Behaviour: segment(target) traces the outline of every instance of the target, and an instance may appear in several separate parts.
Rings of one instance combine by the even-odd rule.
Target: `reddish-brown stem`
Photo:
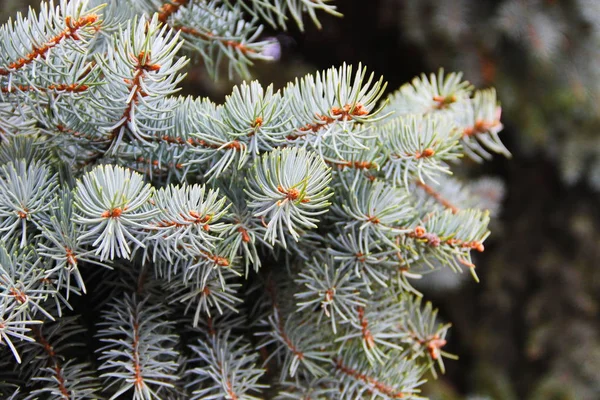
[[[161,7],[158,13],[158,18],[160,22],[165,23],[171,15],[172,15],[181,7],[187,4],[190,0],[172,0],[162,6]]]
[[[161,67],[157,64],[151,64],[151,54],[143,51],[137,55],[137,63],[135,67],[135,72],[132,80],[126,80],[126,82],[130,84],[130,90],[133,90],[133,94],[130,96],[130,100],[125,109],[121,118],[122,122],[117,126],[116,126],[111,135],[112,138],[116,137],[119,133],[121,129],[127,125],[127,123],[131,121],[131,115],[134,105],[138,103],[140,97],[148,96],[142,89],[141,85],[144,74],[144,72],[159,71]]]
[[[359,307],[357,309],[359,321],[361,325],[362,336],[368,348],[371,349],[375,347],[374,338],[368,327],[368,321],[365,316],[365,312],[363,307]]]
[[[343,108],[337,107],[333,107],[330,112],[331,116],[316,114],[316,118],[321,121],[313,124],[309,123],[302,127],[298,128],[299,133],[295,134],[291,134],[286,137],[289,140],[294,140],[304,136],[309,133],[314,133],[338,120],[348,121],[352,119],[352,117],[361,117],[369,114],[368,110],[360,103],[353,104],[355,105],[346,104]]]
[[[340,170],[344,170],[346,168],[357,169],[362,170],[375,169],[379,166],[375,162],[365,161],[337,161],[325,160],[326,164],[332,165],[336,167]]]
[[[185,26],[176,25],[172,28],[179,30],[184,33],[206,40],[214,40],[219,42],[226,46],[237,50],[244,54],[255,53],[256,51],[239,42],[218,37],[210,32],[201,32],[193,28]]]
[[[472,249],[482,252],[484,251],[484,245],[479,241],[474,240],[472,241],[464,241],[460,239],[449,238],[443,241],[439,236],[434,233],[427,232],[425,228],[421,226],[417,226],[413,231],[408,233],[408,236],[423,240],[433,247],[437,247],[443,243],[453,247],[456,247]]]
[[[214,337],[215,335],[216,337],[216,331],[214,327],[213,318],[210,316],[208,316],[207,319],[207,328],[210,335]]]
[[[152,164],[152,166],[158,169],[160,164],[161,163],[157,160],[151,160],[153,161],[148,160],[143,157],[139,156],[136,160],[138,163],[147,163]],[[179,163],[173,164],[175,163],[170,163],[166,165],[170,168],[181,169],[183,169],[183,164]]]
[[[444,207],[451,210],[453,214],[457,214],[459,211],[459,209],[447,200],[438,192],[430,186],[422,182],[418,181],[415,183],[421,188],[430,196],[436,201]]]
[[[185,222],[169,221],[160,221],[155,225],[160,228],[171,227],[181,227],[186,226],[190,224],[203,224],[207,226],[206,224],[211,221],[213,215],[205,215],[201,216],[195,210],[190,210],[187,215],[182,213],[181,212],[180,216]],[[208,228],[204,228],[205,230],[209,230]]]
[[[49,343],[47,339],[42,335],[41,328],[35,327],[33,330],[36,336],[37,342],[41,344],[44,350],[49,357],[48,364],[52,369],[54,371],[59,390],[63,398],[63,399],[67,400],[71,398],[68,390],[66,386],[62,368],[53,346]]]
[[[239,398],[235,392],[233,390],[230,380],[227,380],[226,385],[227,389],[227,393],[230,399],[233,400],[238,400]]]
[[[1,88],[2,93],[13,93],[18,90],[23,92],[32,91],[50,91],[57,90],[55,91],[73,92],[77,93],[85,91],[89,89],[89,86],[80,84],[53,84],[46,87],[39,87],[28,85],[14,85],[10,88],[6,87]]]
[[[397,390],[391,386],[379,381],[375,378],[363,373],[348,366],[344,365],[342,360],[338,359],[336,362],[336,369],[346,375],[363,382],[374,387],[378,392],[386,395],[392,398],[399,399],[405,398],[406,393]]]
[[[140,364],[139,349],[139,328],[137,310],[134,316],[133,332],[132,355],[134,366],[134,384],[139,391],[144,385],[144,379],[142,373],[142,369]]]
[[[106,142],[106,139],[99,139],[95,138],[91,135],[76,131],[65,127],[64,125],[58,124],[57,126],[56,124],[56,129],[61,133],[72,135],[73,137],[78,138],[89,140],[90,142],[94,142],[101,143]]]
[[[207,148],[218,149],[222,148],[227,149],[241,150],[244,145],[240,142],[238,140],[234,140],[228,143],[224,146],[219,144],[212,144],[205,141],[201,139],[191,138],[185,139],[181,137],[174,137],[166,135],[162,135],[164,136],[150,138],[149,140],[156,142],[165,142],[171,144],[184,145],[188,145],[194,147],[203,147]]]
[[[65,247],[65,254],[68,265],[69,264],[73,266],[76,266],[77,264],[77,257],[73,250],[67,247],[66,249]]]
[[[13,296],[16,301],[21,304],[23,304],[27,301],[28,297],[26,293],[25,292],[14,287],[13,287],[9,289],[9,295]]]
[[[241,226],[240,225],[237,229],[237,231],[241,234],[243,242],[248,243],[252,240],[251,239],[248,233],[247,229]]]
[[[463,137],[468,137],[487,132],[496,127],[500,125],[500,120],[477,120],[473,126],[468,127],[463,130]]]
[[[78,33],[79,30],[84,27],[95,23],[98,19],[98,15],[92,14],[84,17],[81,17],[74,22],[71,16],[65,17],[66,28],[59,34],[40,46],[34,49],[24,57],[17,60],[9,64],[6,69],[4,68],[0,68],[0,75],[8,75],[13,71],[21,68],[30,63],[39,56],[44,58],[50,50],[64,40],[71,38],[75,40],[80,40]]]
[[[285,331],[284,324],[278,312],[279,309],[277,301],[275,284],[270,278],[267,284],[266,290],[269,295],[271,299],[273,311],[277,312],[277,317],[278,321],[277,328],[284,342],[288,348],[299,360],[303,360],[304,356],[303,352],[298,349],[293,343]]]
[[[283,323],[279,322],[279,332],[286,345],[291,352],[300,360],[304,360],[304,356],[303,352],[298,349],[293,343],[283,328]]]
[[[479,58],[480,62],[480,73],[482,77],[484,82],[489,85],[495,80],[497,74],[497,70],[495,61],[491,57],[484,53],[481,53]]]

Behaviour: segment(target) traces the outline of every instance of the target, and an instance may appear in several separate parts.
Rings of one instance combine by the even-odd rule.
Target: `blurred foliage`
[[[37,6],[40,2],[36,0],[1,0],[0,5],[1,19],[3,23],[7,18],[7,17],[16,15],[17,12],[26,12],[29,6]]]
[[[478,85],[491,85],[497,87],[504,109],[521,132],[518,138],[521,149],[528,152],[542,150],[560,162],[560,172],[566,183],[573,184],[583,179],[600,191],[600,50],[600,2],[596,0],[504,0],[500,1],[478,0],[386,0],[381,8],[383,21],[397,26],[399,34],[421,50],[427,64],[435,68],[440,65],[464,71],[471,81]],[[390,9],[396,10],[396,17],[390,17]]]

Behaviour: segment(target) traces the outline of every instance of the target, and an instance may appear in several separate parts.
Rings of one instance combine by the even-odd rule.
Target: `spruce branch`
[[[480,162],[484,159],[491,159],[491,154],[487,151],[491,151],[509,157],[512,155],[504,145],[497,134],[504,128],[500,121],[501,113],[501,109],[497,102],[496,91],[493,89],[480,90],[476,91],[471,101],[471,107],[463,114],[459,116],[459,120],[463,125],[462,140],[465,150],[469,156],[475,160]]]
[[[421,277],[422,267],[474,270],[471,250],[482,251],[490,215],[476,208],[497,208],[502,189],[492,184],[470,185],[449,177],[452,163],[464,154],[483,159],[493,152],[509,155],[499,140],[500,110],[494,90],[475,91],[459,74],[424,75],[384,100],[385,82],[362,67],[343,66],[308,75],[279,90],[253,82],[238,84],[222,104],[189,96],[177,96],[187,59],[180,50],[198,50],[212,75],[225,67],[232,73],[245,74],[254,60],[267,59],[274,41],[261,39],[262,22],[286,28],[292,19],[301,29],[306,15],[317,23],[317,12],[338,13],[327,0],[131,0],[95,7],[101,0],[62,0],[57,8],[51,2],[1,29],[0,60],[0,233],[4,243],[0,244],[0,344],[7,346],[4,357],[31,364],[31,369],[17,367],[23,381],[1,393],[21,397],[96,398],[101,388],[86,362],[67,351],[83,332],[64,310],[106,307],[100,316],[84,315],[97,326],[98,354],[104,395],[113,399],[206,398],[254,399],[280,391],[278,398],[417,398],[426,370],[443,371],[448,324],[440,323],[432,305],[423,303],[409,280]],[[280,371],[278,384],[266,370]],[[254,349],[250,335],[261,337]],[[89,297],[69,296],[89,291]]]
[[[179,30],[186,41],[186,47],[198,52],[203,56],[208,71],[213,77],[217,78],[219,68],[224,59],[228,62],[227,68],[229,79],[233,77],[234,72],[239,75],[245,77],[249,76],[249,68],[255,60],[267,60],[271,58],[265,54],[265,48],[273,42],[269,40],[259,40],[263,27],[257,24],[256,20],[246,21],[240,5],[229,6],[222,5],[220,1],[211,0],[210,2],[194,2],[185,7],[181,7],[171,23],[173,28]]]
[[[464,182],[453,177],[442,177],[438,183],[424,184],[420,182],[415,182],[413,192],[416,197],[416,204],[415,208],[423,210],[422,218],[432,210],[438,210],[449,209],[455,214],[464,209],[476,208],[489,211],[492,217],[498,214],[499,207],[504,195],[504,186],[499,180],[489,177],[483,177],[472,182]]]
[[[356,288],[360,277],[353,273],[355,271],[341,269],[332,256],[321,256],[316,257],[310,262],[305,264],[304,272],[300,272],[295,280],[298,284],[303,286],[303,291],[294,295],[298,300],[298,311],[319,309],[319,321],[323,316],[330,319],[333,333],[337,334],[337,318],[342,322],[350,320],[355,308],[365,306],[366,302]]]
[[[370,296],[366,305],[353,306],[350,324],[334,339],[346,349],[362,348],[368,361],[373,364],[382,364],[386,359],[402,352],[403,348],[401,341],[405,334],[396,328],[402,322],[404,312],[402,304],[397,299],[396,289],[378,292]]]
[[[154,15],[151,20],[137,19],[130,23],[113,38],[114,44],[104,56],[97,55],[96,60],[106,78],[106,84],[100,87],[99,95],[96,101],[105,111],[108,125],[104,127],[112,141],[110,150],[114,151],[125,138],[129,140],[148,140],[149,131],[158,136],[169,126],[164,124],[156,125],[149,122],[165,117],[172,109],[165,107],[164,98],[178,91],[177,84],[185,77],[179,72],[187,62],[186,58],[176,58],[176,54],[183,44],[177,33],[159,23],[158,16]]]
[[[48,311],[45,302],[48,298],[56,295],[56,291],[49,287],[44,277],[45,273],[40,259],[32,245],[24,247],[18,246],[16,241],[0,244],[0,343],[9,347],[17,362],[22,363],[16,345],[11,340],[28,341],[34,341],[27,333],[31,330],[30,326],[43,323],[39,318],[54,320],[54,316]]]
[[[30,116],[30,111],[26,105],[18,105],[6,102],[3,101],[2,96],[0,96],[0,141],[1,145],[0,150],[2,153],[6,147],[8,147],[12,139],[32,136],[36,132],[35,125],[35,120]],[[4,158],[3,164],[18,158],[18,157],[8,159]]]
[[[32,332],[35,342],[23,344],[25,359],[28,381],[32,388],[27,399],[33,399],[48,396],[52,398],[85,399],[92,399],[97,398],[100,387],[99,382],[92,371],[91,365],[87,362],[79,362],[74,358],[65,357],[74,348],[85,348],[84,344],[78,340],[78,336],[85,331],[74,317],[64,317],[55,322],[46,322],[41,326],[36,326]]]
[[[102,364],[99,368],[106,383],[104,391],[115,390],[110,399],[115,399],[127,392],[132,391],[132,399],[161,399],[164,392],[173,387],[178,378],[175,374],[178,368],[177,359],[178,354],[173,347],[177,341],[177,337],[173,332],[173,324],[166,319],[166,311],[162,305],[152,305],[147,298],[140,300],[136,295],[125,294],[122,298],[115,299],[103,313],[97,336],[105,345],[98,350]]]
[[[44,270],[40,260],[35,253],[33,246],[29,246],[19,253],[14,244],[11,246],[9,241],[8,246],[4,245],[0,247],[0,297],[3,303],[8,304],[8,309],[13,308],[23,310],[22,318],[33,319],[38,313],[51,320],[55,318],[47,311],[43,308],[43,304],[47,297],[55,293],[49,291],[44,278]]]
[[[73,51],[80,52],[82,48],[76,43],[80,41],[87,42],[92,38],[100,27],[100,23],[97,13],[102,7],[87,10],[87,0],[78,0],[69,2],[65,0],[60,0],[59,4],[55,9],[53,1],[43,3],[38,15],[31,9],[27,18],[21,19],[14,22],[11,20],[0,29],[0,41],[2,48],[0,59],[0,76],[8,76],[10,81],[11,76],[33,63],[44,63],[51,50],[58,46],[67,46]]]
[[[445,113],[449,112],[454,113],[462,113],[472,93],[473,87],[468,81],[462,81],[462,73],[454,73],[446,74],[442,68],[437,73],[428,75],[423,74],[419,77],[415,77],[411,82],[404,85],[397,91],[389,96],[389,103],[387,107],[389,111],[393,110],[401,115],[412,114]]]
[[[237,262],[234,258],[228,258],[228,253],[221,245],[213,252],[203,252],[198,256],[192,259],[190,263],[188,264],[184,274],[184,280],[187,282],[194,282],[194,284],[203,288],[209,280],[215,277],[218,278],[222,288],[224,289],[226,276],[233,274],[241,277],[242,274],[239,270],[239,266]]]
[[[315,217],[326,212],[329,204],[327,200],[332,194],[327,186],[332,177],[329,169],[317,155],[301,148],[293,147],[292,148],[278,149],[264,155],[253,164],[253,173],[248,182],[249,187],[245,190],[249,198],[249,207],[254,210],[254,216],[264,218],[267,229],[263,238],[273,245],[277,239],[286,248],[284,228],[289,232],[294,240],[298,241],[299,237],[298,228],[316,228],[319,220]]]
[[[353,351],[338,357],[335,361],[335,375],[339,380],[340,398],[361,398],[365,396],[375,399],[384,399],[389,400],[398,398],[416,400],[425,398],[418,395],[420,391],[418,387],[424,382],[421,378],[423,370],[403,357],[390,357],[385,363],[372,365],[359,352]]]
[[[450,169],[446,162],[455,160],[461,156],[458,145],[458,131],[450,120],[438,115],[431,115],[425,116],[417,115],[396,118],[381,127],[380,139],[386,144],[387,161],[382,168],[388,180],[397,184],[403,183],[406,188],[409,184],[409,178],[416,178],[419,182],[434,181],[439,174],[451,174]]]
[[[100,256],[100,261],[117,257],[129,258],[131,251],[131,243],[144,248],[144,244],[139,238],[144,229],[148,229],[148,223],[159,211],[148,206],[149,201],[153,191],[149,184],[145,184],[142,175],[122,168],[110,165],[98,166],[78,180],[75,195],[75,221],[85,233],[79,236],[79,242],[96,247],[96,254]]]
[[[408,349],[414,358],[425,358],[430,366],[431,372],[436,376],[435,364],[437,364],[441,372],[444,373],[445,369],[443,358],[457,358],[441,349],[447,344],[446,338],[451,324],[444,324],[439,322],[437,316],[437,310],[435,310],[429,301],[423,306],[421,297],[412,298],[404,295],[400,300],[406,312],[403,316],[403,320],[399,326],[400,331],[406,334],[402,341],[409,346]]]
[[[45,272],[47,277],[55,281],[57,290],[61,291],[64,285],[68,300],[71,289],[71,279],[73,278],[78,289],[86,294],[86,287],[80,271],[81,262],[103,267],[109,268],[110,266],[100,261],[94,252],[80,243],[79,239],[82,234],[81,227],[73,222],[74,212],[73,207],[73,193],[69,190],[63,190],[58,192],[56,204],[49,213],[48,220],[43,222],[42,231],[38,243],[38,254],[54,261],[54,266],[48,265]]]
[[[388,288],[389,273],[399,264],[396,258],[397,250],[377,240],[366,243],[361,238],[360,228],[353,227],[347,230],[338,225],[335,235],[330,232],[328,239],[330,246],[327,250],[339,264],[339,268],[344,271],[352,271],[353,274],[360,278],[362,286],[370,293],[381,288],[373,287],[374,282],[383,288]]]
[[[274,28],[279,27],[287,30],[290,15],[301,31],[304,30],[303,14],[308,14],[310,18],[317,28],[321,29],[321,25],[317,16],[317,12],[324,12],[336,16],[341,16],[336,6],[331,4],[332,0],[254,0],[248,1],[230,0],[226,0],[227,3],[232,4],[239,3],[249,13],[253,16],[264,20]]]
[[[383,149],[383,143],[376,138],[376,131],[370,129],[366,129],[360,125],[354,125],[348,121],[340,125],[337,134],[325,138],[318,150],[320,155],[327,164],[331,166],[333,170],[342,173],[348,170],[352,170],[361,172],[367,177],[374,177],[380,170],[386,159],[386,155]],[[351,136],[357,135],[352,139],[348,140],[344,139],[347,135]],[[342,137],[342,141],[337,139]]]
[[[21,236],[20,246],[24,247],[27,243],[27,224],[29,220],[39,226],[41,219],[46,219],[45,215],[52,206],[54,199],[54,194],[58,188],[57,176],[46,166],[40,162],[28,163],[23,159],[0,166],[0,232],[4,232],[3,240],[7,242],[13,233],[20,230]]]
[[[192,380],[187,386],[194,391],[191,399],[215,399],[220,398],[246,400],[259,400],[254,394],[258,394],[266,386],[258,382],[265,370],[255,367],[259,357],[241,337],[233,339],[230,331],[211,336],[205,340],[199,339],[196,346],[190,346],[195,358],[190,361],[191,365],[198,362],[201,366],[189,370]]]
[[[43,148],[40,144],[40,139],[33,136],[23,134],[25,135],[13,136],[2,143],[0,147],[0,164],[6,165],[17,160],[24,160],[26,164],[31,164],[37,161],[48,157],[47,149]]]
[[[185,304],[184,314],[187,314],[189,310],[195,308],[194,316],[192,326],[197,327],[203,314],[211,318],[214,315],[222,315],[227,311],[238,312],[237,306],[243,301],[238,296],[238,291],[241,285],[240,283],[234,283],[237,275],[231,271],[224,271],[221,278],[216,273],[212,273],[203,281],[194,281],[186,283],[185,278],[177,277],[166,285],[167,290],[172,293],[168,299],[170,304],[181,303]]]
[[[450,210],[434,213],[429,215],[407,235],[417,245],[416,249],[427,264],[430,259],[436,259],[444,265],[448,266],[453,270],[459,272],[466,266],[474,278],[478,280],[471,254],[472,249],[482,253],[484,249],[483,241],[490,235],[487,229],[490,218],[488,212],[474,209],[459,211],[456,215]]]
[[[28,326],[42,324],[42,320],[32,320],[27,317],[26,313],[27,309],[17,307],[6,301],[0,302],[0,344],[5,345],[9,347],[17,363],[21,364],[21,358],[12,340],[28,341],[32,341],[34,340],[26,334],[32,329]]]
[[[301,138],[310,142],[321,135],[322,130],[330,134],[331,126],[341,121],[350,121],[356,123],[361,123],[377,121],[381,117],[377,117],[383,107],[377,104],[385,89],[386,85],[381,78],[375,82],[373,73],[367,78],[366,68],[359,65],[355,74],[352,67],[344,64],[340,69],[332,68],[315,75],[310,74],[288,85],[285,89],[283,95],[288,101],[295,120],[296,132],[288,136],[287,140],[294,141]]]
[[[291,399],[295,400],[316,399],[334,399],[339,397],[339,390],[336,386],[336,382],[332,377],[316,378],[304,377],[297,377],[293,380],[287,380],[281,383],[280,382],[281,389],[275,399],[276,400],[280,400]]]
[[[251,211],[248,207],[242,187],[242,182],[232,179],[228,185],[223,185],[222,189],[227,198],[231,203],[229,218],[230,223],[228,231],[223,234],[224,238],[221,246],[231,249],[230,258],[241,255],[244,264],[246,277],[248,277],[250,266],[251,264],[257,272],[261,265],[261,261],[258,250],[258,243],[265,244],[261,239],[264,228],[260,222],[253,216]]]
[[[283,380],[287,377],[294,377],[299,370],[305,370],[313,376],[323,376],[327,374],[326,366],[331,363],[332,350],[324,343],[324,338],[307,328],[310,323],[309,319],[302,321],[298,313],[287,316],[281,316],[279,308],[275,310],[264,323],[270,330],[257,333],[264,338],[258,349],[272,345],[276,347],[264,363],[275,357],[279,357],[281,368],[280,379]]]
[[[434,187],[419,181],[416,181],[415,185],[425,193],[428,197],[421,201],[426,202],[430,197],[437,204],[441,205],[445,209],[449,209],[454,214],[458,213],[460,209],[456,205],[456,199],[452,200],[449,200],[448,197],[437,191]],[[444,188],[449,187],[451,182],[447,181],[448,184],[444,185],[436,185]],[[460,191],[461,187],[458,187],[458,191]]]
[[[409,203],[409,193],[402,188],[391,186],[387,182],[379,180],[373,181],[359,177],[349,182],[343,181],[338,192],[339,200],[334,203],[333,212],[341,218],[339,223],[349,228],[355,228],[358,233],[358,239],[367,248],[372,241],[382,241],[394,245],[389,236],[406,232],[407,223],[414,218],[414,211]],[[347,199],[344,201],[340,198]]]
[[[229,134],[228,128],[223,122],[223,106],[218,106],[208,100],[189,103],[193,118],[190,122],[190,137],[186,143],[192,156],[188,164],[203,164],[207,165],[203,172],[210,180],[216,179],[227,171],[233,163],[237,161],[238,170],[247,162],[247,145],[237,137]]]
[[[189,186],[185,184],[181,186],[167,186],[156,191],[150,202],[158,211],[148,223],[148,228],[152,233],[145,238],[144,242],[152,245],[154,261],[158,257],[173,261],[173,254],[187,253],[190,257],[194,257],[213,250],[220,239],[219,234],[225,231],[228,226],[220,221],[228,211],[225,206],[226,198],[219,196],[219,190],[207,190],[204,185],[195,185]]]
[[[243,83],[239,86],[235,86],[231,95],[226,98],[221,116],[227,126],[227,133],[236,138],[245,139],[246,145],[250,154],[255,157],[261,152],[273,150],[278,145],[285,141],[285,137],[292,130],[291,119],[286,101],[282,97],[279,91],[275,92],[271,84],[265,90],[257,81],[253,81],[249,84]]]

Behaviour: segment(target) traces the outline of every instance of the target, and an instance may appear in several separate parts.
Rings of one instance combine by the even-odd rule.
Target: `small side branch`
[[[48,365],[54,372],[58,388],[64,400],[68,400],[72,398],[65,384],[65,380],[62,367],[59,360],[53,347],[43,335],[40,327],[35,327],[34,332],[36,337],[36,341],[42,345],[44,350],[48,357]]]
[[[294,140],[304,136],[310,133],[316,133],[323,128],[333,123],[338,120],[347,121],[351,120],[354,117],[365,117],[369,112],[362,104],[358,103],[356,104],[346,104],[343,108],[337,107],[333,107],[330,112],[330,115],[323,115],[317,114],[316,117],[320,122],[306,125],[297,129],[299,133],[287,135],[286,139],[290,140]]]
[[[68,92],[79,93],[88,90],[89,86],[85,85],[75,84],[53,84],[46,87],[40,87],[29,85],[14,85],[10,87],[2,87],[1,90],[4,93],[15,93],[16,91],[27,92],[39,91],[40,92],[51,91]]]
[[[236,50],[244,54],[256,53],[256,50],[246,46],[242,43],[236,41],[223,38],[215,35],[210,32],[202,32],[194,28],[180,25],[174,25],[173,28],[182,32],[199,38],[204,40],[211,41],[217,41],[226,46]]]
[[[133,333],[132,354],[134,365],[134,385],[137,391],[142,391],[145,385],[140,362],[139,347],[139,325],[137,309],[134,315]]]
[[[66,28],[62,32],[39,47],[35,48],[28,54],[24,57],[8,65],[7,68],[0,68],[0,75],[8,75],[12,72],[21,68],[30,63],[39,56],[40,57],[45,58],[48,52],[64,40],[69,39],[79,40],[81,39],[78,33],[79,30],[98,21],[98,15],[93,14],[79,18],[75,22],[71,16],[65,17]]]
[[[243,150],[244,144],[238,140],[234,140],[230,142],[222,144],[218,144],[210,143],[206,141],[201,139],[191,138],[185,139],[181,137],[177,137],[165,135],[162,136],[149,138],[148,140],[159,143],[166,143],[176,145],[187,145],[193,147],[201,147],[215,149],[226,149]]]
[[[422,188],[425,192],[427,194],[440,204],[447,209],[451,210],[453,214],[457,214],[460,211],[458,207],[454,206],[451,202],[446,199],[438,192],[430,186],[422,182],[418,181],[416,183],[418,187]]]
[[[137,57],[137,64],[135,67],[135,72],[132,80],[130,82],[130,90],[133,90],[133,94],[130,96],[130,100],[125,109],[122,116],[122,121],[112,132],[111,137],[114,139],[119,133],[131,120],[131,116],[134,105],[138,103],[139,98],[147,95],[142,89],[141,83],[145,71],[156,71],[160,70],[160,65],[156,64],[151,64],[150,58],[150,54],[142,51]]]
[[[362,161],[330,160],[324,160],[327,164],[335,167],[340,170],[343,170],[347,168],[352,169],[363,170],[376,169],[379,167],[377,163],[369,161]]]
[[[345,365],[341,359],[335,360],[335,366],[337,370],[346,375],[355,379],[363,382],[372,387],[378,392],[386,395],[392,398],[397,399],[401,399],[406,397],[408,395],[405,393],[397,390],[391,386],[377,380],[377,379]],[[372,388],[369,392],[375,392]]]
[[[477,120],[473,126],[468,127],[463,129],[463,137],[469,137],[488,132],[493,129],[501,125],[501,121],[497,120]]]
[[[375,344],[373,336],[368,327],[368,321],[365,315],[365,311],[363,307],[358,307],[358,316],[361,327],[362,335],[364,341],[369,349],[375,348]]]

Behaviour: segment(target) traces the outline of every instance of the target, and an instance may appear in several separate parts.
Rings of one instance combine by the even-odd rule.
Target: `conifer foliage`
[[[284,29],[292,23],[302,28],[308,19],[318,24],[318,13],[338,13],[329,0],[165,0],[92,1],[61,0],[7,22],[0,30],[0,388],[1,398],[277,399],[417,399],[426,376],[443,370],[449,325],[438,320],[436,311],[409,283],[430,270],[445,268],[477,275],[471,253],[484,251],[491,204],[475,190],[451,177],[451,168],[465,155],[479,162],[496,153],[510,155],[499,139],[500,111],[494,90],[477,91],[457,73],[422,75],[384,99],[385,84],[362,66],[341,65],[297,80],[280,91],[254,81],[237,86],[223,104],[177,94],[188,59],[200,59],[210,72],[246,75],[252,62],[268,58],[273,42],[262,40],[262,23]]]

